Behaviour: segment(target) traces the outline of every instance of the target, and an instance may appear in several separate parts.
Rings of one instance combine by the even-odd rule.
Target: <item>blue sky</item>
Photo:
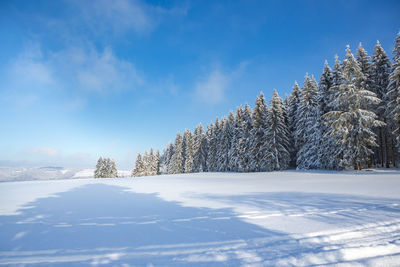
[[[360,41],[371,56],[375,44],[378,39],[391,57],[395,37],[400,28],[400,1],[177,1],[83,0],[57,1],[4,1],[0,2],[0,106],[1,121],[0,163],[23,165],[58,165],[70,167],[93,167],[99,155],[116,158],[118,168],[131,169],[137,153],[152,147],[160,150],[180,132],[187,128],[192,129],[200,122],[205,125],[247,101],[251,106],[261,90],[269,98],[275,88],[282,97],[290,92],[295,80],[302,84],[306,72],[319,78],[326,58],[331,66],[336,53],[343,59],[345,46],[349,44],[354,52]]]

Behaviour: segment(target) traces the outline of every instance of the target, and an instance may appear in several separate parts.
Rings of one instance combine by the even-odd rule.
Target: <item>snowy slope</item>
[[[397,266],[400,261],[400,171],[389,170],[366,172],[297,172],[293,171],[243,174],[217,173],[170,175],[154,177],[110,179],[81,179],[0,183],[0,265],[38,264],[43,266],[60,264],[65,266],[111,264],[119,266],[146,265],[202,265],[250,265],[254,266],[277,265],[288,266],[330,265]]]

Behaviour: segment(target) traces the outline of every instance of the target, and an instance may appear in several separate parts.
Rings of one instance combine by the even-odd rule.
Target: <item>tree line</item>
[[[358,170],[371,167],[395,167],[399,166],[400,142],[400,31],[395,39],[393,64],[378,41],[371,58],[360,43],[355,56],[347,45],[346,54],[343,62],[336,56],[332,69],[326,61],[318,83],[313,76],[306,75],[302,86],[295,82],[292,92],[283,101],[275,89],[267,106],[263,92],[257,97],[253,109],[247,104],[236,108],[235,113],[231,111],[228,116],[211,123],[204,128],[200,123],[193,132],[185,129],[183,136],[178,132],[173,143],[169,143],[161,155],[150,150],[150,153],[138,154],[132,176],[138,176],[200,172],[249,172],[283,170],[288,168],[307,169],[329,169],[334,170],[353,169]]]

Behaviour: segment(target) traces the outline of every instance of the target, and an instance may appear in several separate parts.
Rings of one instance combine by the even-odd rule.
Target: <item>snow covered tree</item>
[[[252,121],[252,111],[247,102],[242,110],[241,108],[240,122],[239,120],[240,126],[240,137],[238,147],[238,164],[239,162],[238,170],[242,172],[251,172],[251,161],[253,157],[251,149],[251,135],[253,122]]]
[[[251,171],[269,171],[271,168],[267,159],[267,153],[270,152],[269,149],[266,134],[268,119],[267,121],[268,112],[267,107],[265,103],[265,98],[263,93],[261,92],[259,96],[257,97],[255,102],[255,106],[253,110],[253,116],[250,140],[250,150],[252,157],[249,163],[249,167]]]
[[[94,175],[95,178],[114,178],[118,176],[116,165],[114,160],[109,158],[104,158],[100,157],[98,160],[96,167],[96,169]]]
[[[392,156],[394,165],[396,166],[399,160],[400,144],[400,31],[395,39],[395,47],[393,51],[394,56],[393,61],[392,69],[391,73],[389,77],[389,82],[387,90],[387,94],[386,99],[387,107],[385,115],[387,119],[388,128],[392,135],[393,140],[391,149],[393,154]],[[396,140],[397,146],[397,152],[394,146]]]
[[[180,133],[178,133],[175,140],[174,149],[175,150],[173,155],[172,160],[171,173],[174,174],[178,174],[183,172],[183,167],[184,162],[183,153],[183,139]]]
[[[345,80],[343,84],[334,86],[330,89],[336,92],[332,107],[338,109],[328,112],[324,116],[330,124],[330,135],[336,135],[340,136],[339,141],[343,150],[340,166],[347,169],[352,168],[360,170],[367,160],[372,151],[370,148],[377,145],[375,139],[376,135],[373,133],[372,128],[383,125],[383,123],[377,120],[374,112],[362,108],[365,103],[371,103],[378,104],[380,101],[373,92],[358,86],[363,76],[361,69],[358,63],[351,52],[348,45],[346,51],[347,51],[343,72]]]
[[[160,159],[160,163],[159,172],[162,174],[171,174],[172,172],[172,159],[174,152],[174,148],[172,143],[170,143],[166,146],[168,147],[164,150],[162,155]]]
[[[230,160],[229,155],[229,151],[230,151],[233,133],[233,128],[234,120],[235,120],[233,112],[231,110],[228,117],[223,119],[221,124],[221,128],[219,141],[218,152],[218,171],[224,172],[229,170]]]
[[[320,124],[321,126],[321,116],[319,108],[318,93],[318,87],[314,78],[310,79],[310,77],[306,74],[304,85],[301,94],[300,103],[297,115],[296,139],[297,143],[296,145],[299,149],[297,155],[297,168],[302,169],[315,169],[321,167],[321,158],[319,146],[321,139]]]
[[[299,86],[297,82],[295,82],[293,89],[288,99],[288,117],[289,139],[289,144],[291,159],[290,166],[292,167],[296,167],[297,154],[298,148],[296,145],[295,134],[297,125],[297,115],[298,109],[300,102],[300,95],[301,91]]]
[[[194,133],[193,154],[193,172],[202,172],[207,170],[206,165],[206,140],[203,127],[200,123],[195,129]]]
[[[228,171],[239,171],[239,145],[241,133],[241,107],[237,107],[236,112],[236,113],[232,122],[232,135],[230,149],[228,153],[229,161]]]
[[[118,176],[118,174],[116,166],[114,159],[108,159],[109,169],[109,173],[108,177],[113,178],[119,177]]]
[[[208,145],[207,164],[208,170],[209,172],[213,172],[217,171],[217,167],[218,161],[217,163],[218,147],[218,140],[220,128],[220,123],[218,119],[216,117],[215,124],[211,123],[207,129],[207,141]]]
[[[332,136],[328,135],[329,128],[325,123],[320,123],[320,141],[321,145],[319,147],[320,163],[322,168],[327,169],[336,169],[339,161],[337,155],[340,150],[339,144],[336,136]],[[330,105],[334,98],[331,88],[334,84],[334,80],[332,71],[326,60],[324,69],[321,75],[319,83],[318,90],[319,112],[321,116],[332,110],[332,108]],[[337,67],[338,69],[338,60],[336,60]]]
[[[288,147],[289,145],[289,132],[288,125],[285,124],[285,121],[282,104],[282,100],[279,96],[275,89],[273,95],[270,101],[270,107],[266,114],[267,115],[265,136],[266,146],[265,144],[266,152],[266,166],[260,170],[280,170],[287,169],[289,165],[290,161],[290,155]]]
[[[141,154],[139,153],[138,152],[135,164],[135,166],[132,172],[132,176],[137,177],[143,176],[144,165]]]
[[[385,52],[378,41],[375,47],[375,52],[373,56],[372,65],[372,79],[373,81],[372,90],[381,101],[375,107],[374,111],[377,115],[378,119],[386,123],[387,121],[385,114],[386,107],[387,105],[386,101],[387,97],[386,95],[389,82],[389,78],[391,66],[390,61]],[[392,141],[392,136],[388,129],[386,125],[382,125],[375,131],[378,136],[378,146],[377,153],[378,163],[383,167],[389,167],[390,161],[390,149],[389,145]]]
[[[96,167],[94,174],[94,178],[101,178],[105,177],[104,174],[105,167],[104,165],[104,161],[102,157],[100,157],[97,162]]]
[[[194,160],[193,153],[194,155],[193,148],[193,135],[191,131],[189,130],[185,130],[183,138],[184,146],[184,171],[185,173],[189,173],[193,172],[193,164]]]

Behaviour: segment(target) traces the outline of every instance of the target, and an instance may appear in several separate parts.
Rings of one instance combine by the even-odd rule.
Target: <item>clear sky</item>
[[[306,72],[319,78],[326,58],[331,66],[337,53],[342,60],[348,43],[354,52],[360,41],[372,56],[374,44],[379,40],[391,59],[395,36],[400,28],[400,1],[349,1],[280,1],[199,1],[135,1],[125,0],[15,1],[1,0],[0,5],[0,124],[0,164],[94,167],[98,156],[114,157],[120,169],[132,169],[136,153],[152,147],[161,149],[174,139],[177,132],[192,129],[200,122],[205,125],[247,101],[251,106],[261,90],[269,100],[274,88],[283,97],[290,92],[295,80],[302,84]]]

